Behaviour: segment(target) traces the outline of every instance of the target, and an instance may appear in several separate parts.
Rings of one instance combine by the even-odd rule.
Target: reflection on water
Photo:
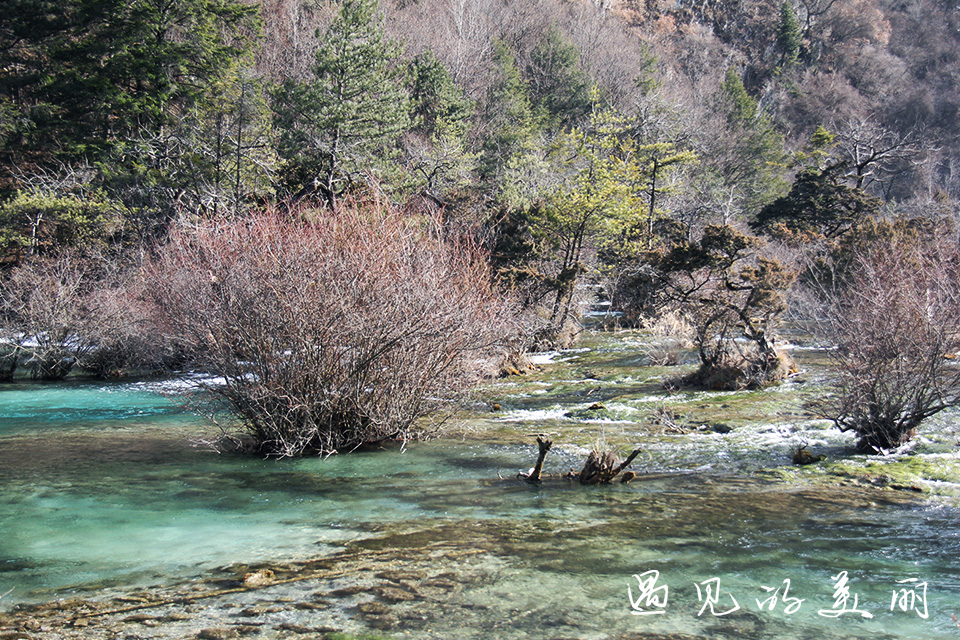
[[[631,484],[585,488],[554,479],[533,487],[513,479],[517,470],[529,466],[533,452],[529,446],[450,441],[416,444],[408,449],[289,461],[267,461],[217,454],[188,444],[207,427],[149,388],[135,384],[0,387],[0,593],[16,588],[1,604],[50,599],[113,585],[146,585],[183,581],[231,563],[294,561],[349,552],[376,554],[385,550],[415,550],[403,566],[457,585],[453,596],[399,605],[421,624],[413,637],[505,638],[596,637],[657,632],[733,638],[957,638],[950,614],[960,612],[960,549],[955,510],[921,503],[901,493],[849,488],[831,490],[789,489],[745,477],[688,473],[650,474]],[[642,584],[635,576],[658,570],[658,587],[668,587],[662,614],[632,615],[628,587],[636,600]],[[892,593],[925,582],[928,620],[915,609],[890,611]],[[837,574],[847,570],[849,599],[874,618],[848,613],[832,619],[816,612],[837,607]],[[557,472],[578,464],[579,455],[558,447],[548,460],[549,471]],[[790,579],[789,597],[804,600],[797,612],[788,613],[782,587]],[[704,605],[708,586],[716,597],[713,611],[730,615],[712,615]]]

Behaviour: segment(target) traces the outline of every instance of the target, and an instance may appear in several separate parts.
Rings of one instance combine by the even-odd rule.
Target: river
[[[334,629],[412,638],[889,638],[925,640],[960,636],[951,614],[960,614],[960,532],[952,500],[863,482],[823,482],[792,469],[788,454],[799,442],[855,463],[849,436],[802,417],[802,400],[820,391],[815,355],[805,375],[778,388],[744,393],[666,392],[661,384],[672,368],[647,366],[637,350],[639,333],[593,334],[582,348],[549,357],[542,373],[488,383],[463,414],[453,437],[386,450],[294,460],[264,460],[218,453],[198,442],[216,433],[206,422],[183,409],[181,385],[165,381],[22,383],[0,386],[0,592],[10,628],[22,628],[32,603],[99,601],[114,609],[126,602],[142,616],[101,612],[79,625],[76,614],[37,612],[39,637],[108,637],[135,628],[137,637],[189,637],[204,628],[268,638]],[[558,476],[581,463],[589,447],[602,440],[627,452],[634,445],[644,449],[634,466],[640,477],[628,484],[582,487]],[[548,479],[534,487],[515,478],[536,459],[535,433],[548,433],[556,443],[547,460]],[[956,462],[946,442],[955,437],[952,417],[938,422],[926,445],[931,460]],[[684,434],[657,426],[654,416],[667,415],[689,427]],[[267,585],[244,589],[242,576],[268,570]]]

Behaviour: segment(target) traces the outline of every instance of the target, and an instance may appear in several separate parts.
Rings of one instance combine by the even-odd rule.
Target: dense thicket
[[[0,261],[11,284],[16,264],[38,271],[57,257],[100,255],[134,272],[139,259],[169,235],[274,208],[310,206],[329,211],[356,197],[437,211],[445,233],[468,234],[487,248],[497,281],[515,291],[539,325],[533,345],[562,346],[576,334],[585,283],[599,284],[632,321],[666,310],[664,291],[702,283],[707,296],[675,295],[673,312],[699,321],[702,383],[720,369],[737,385],[764,379],[777,368],[772,327],[794,273],[808,283],[875,221],[894,214],[953,219],[959,197],[960,28],[955,7],[930,0],[715,0],[667,5],[633,0],[381,0],[139,0],[123,2],[12,0],[0,30]],[[715,250],[718,233],[741,248],[723,260]],[[746,230],[768,237],[778,260],[754,250],[764,243]],[[72,258],[91,274],[115,270],[87,267],[88,258]],[[752,344],[750,355],[738,350],[744,337]],[[767,320],[754,327],[755,310]]]
[[[388,440],[406,440],[424,435],[430,428],[418,420],[448,403],[484,373],[483,360],[509,339],[513,308],[495,291],[485,259],[470,241],[439,238],[437,220],[430,216],[407,215],[390,207],[350,202],[333,211],[301,209],[292,217],[268,212],[230,222],[208,221],[193,230],[176,230],[147,269],[145,293],[156,306],[159,329],[206,370],[223,377],[224,383],[209,385],[210,393],[227,401],[240,420],[245,445],[263,455],[290,456],[311,453],[327,454]]]

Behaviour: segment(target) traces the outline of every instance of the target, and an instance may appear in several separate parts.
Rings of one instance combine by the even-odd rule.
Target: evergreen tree
[[[481,178],[492,181],[510,164],[514,157],[529,149],[540,127],[540,123],[534,112],[527,88],[513,53],[505,43],[499,40],[494,42],[494,61],[497,66],[497,77],[488,90],[484,115],[490,132],[484,142],[480,170]]]
[[[470,128],[474,104],[456,84],[447,69],[431,50],[427,49],[410,63],[407,81],[411,99],[411,117],[413,136],[406,136],[404,140],[405,164],[411,175],[413,189],[441,206],[449,205],[448,196],[455,195],[471,183],[476,157],[468,148],[467,134]]]
[[[288,81],[276,93],[276,124],[280,132],[279,152],[284,162],[284,178],[291,194],[298,196],[315,194],[332,207],[350,187],[363,181],[366,173],[379,171],[378,179],[390,170],[389,162],[397,153],[397,144],[401,134],[410,127],[409,96],[403,86],[402,70],[393,63],[400,55],[400,45],[386,38],[378,18],[376,0],[344,0],[338,16],[323,35],[317,34],[322,42],[315,56],[312,79],[305,82]]]
[[[581,70],[579,64],[579,53],[574,45],[568,42],[556,27],[549,29],[531,52],[530,61],[526,69],[530,99],[535,108],[543,114],[550,128],[557,129],[565,129],[581,122],[591,112],[590,82],[586,73]]]
[[[49,0],[6,0],[3,4],[3,18],[0,22],[0,177],[9,181],[11,169],[29,170],[56,146],[41,134],[36,123],[50,121],[55,108],[52,99],[45,89],[57,67],[53,60],[55,51],[61,46],[69,25],[70,5]],[[7,191],[12,184],[0,184],[0,192]]]
[[[69,0],[69,21],[60,44],[51,52],[52,72],[43,90],[48,100],[56,106],[55,117],[42,123],[72,157],[88,156],[108,150],[116,142],[145,131],[155,133],[172,123],[208,96],[208,89],[248,48],[256,7],[238,0]]]
[[[415,129],[429,137],[440,137],[448,135],[461,137],[466,134],[473,111],[473,104],[456,84],[447,69],[431,50],[427,50],[415,57],[409,66],[408,84],[411,98],[411,120]]]
[[[0,30],[0,171],[5,179],[2,189],[19,201],[37,196],[35,181],[58,174],[72,175],[81,167],[95,167],[95,172],[83,170],[87,188],[98,192],[97,199],[120,211],[140,234],[160,228],[183,203],[182,196],[201,178],[204,165],[196,162],[198,150],[208,146],[200,131],[185,131],[197,113],[206,109],[216,87],[249,49],[256,29],[256,6],[242,0],[66,0],[57,4],[43,0],[16,0],[16,8]],[[46,220],[71,218],[75,194],[60,186],[44,184],[40,189]]]
[[[675,186],[668,181],[669,174],[681,167],[695,162],[698,158],[694,152],[686,150],[677,150],[673,143],[662,142],[636,146],[634,153],[638,171],[644,181],[636,186],[646,201],[646,247],[651,249],[654,241],[654,223],[663,215],[659,207],[661,202],[660,198],[672,192]]]
[[[546,283],[557,291],[550,318],[551,327],[559,332],[570,316],[574,290],[579,276],[587,269],[584,258],[589,249],[600,250],[608,257],[636,254],[640,249],[638,242],[652,243],[653,220],[663,215],[660,197],[672,189],[666,178],[671,171],[695,161],[696,154],[678,149],[671,143],[639,143],[631,136],[632,120],[613,109],[599,109],[598,96],[594,92],[593,101],[594,107],[586,127],[573,129],[561,138],[551,155],[556,184],[541,193],[541,201],[529,210],[531,228],[540,241],[539,252],[555,258],[555,273]]]
[[[843,165],[832,165],[822,170],[810,168],[799,172],[788,194],[772,202],[761,210],[751,225],[756,230],[806,242],[819,239],[834,239],[846,234],[854,225],[877,215],[882,207],[882,201],[855,187],[848,186],[842,183]]]
[[[722,96],[729,102],[729,118],[732,122],[745,123],[752,121],[756,117],[758,110],[758,103],[749,95],[737,70],[733,67],[728,67],[721,88]]]
[[[764,113],[755,99],[748,94],[739,75],[733,68],[728,68],[720,93],[720,108],[726,112],[728,130],[724,133],[729,142],[712,161],[725,184],[739,192],[745,210],[754,210],[769,202],[783,191],[782,169],[786,161],[783,136],[779,133],[770,118]]]
[[[780,9],[780,20],[777,31],[777,45],[781,54],[780,68],[788,68],[796,64],[799,58],[801,43],[801,31],[797,15],[790,0],[784,0]]]
[[[250,200],[272,195],[273,174],[276,166],[273,130],[262,84],[248,69],[237,67],[232,69],[212,87],[210,98],[188,118],[182,121],[179,133],[192,143],[194,150],[186,160],[193,165],[194,172],[198,174],[193,195],[201,212],[214,215],[239,210]]]

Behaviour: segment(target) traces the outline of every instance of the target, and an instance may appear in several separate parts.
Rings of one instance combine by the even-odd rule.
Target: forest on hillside
[[[507,0],[153,0],[8,0],[0,33],[0,152],[1,376],[60,379],[80,368],[98,376],[199,366],[229,379],[223,395],[248,425],[260,453],[279,455],[333,451],[417,431],[417,419],[437,409],[437,395],[461,390],[488,371],[476,364],[479,354],[522,369],[522,351],[569,345],[577,336],[584,298],[599,290],[625,326],[675,324],[695,345],[700,367],[679,384],[736,389],[773,383],[790,374],[791,362],[777,347],[777,324],[786,316],[806,319],[823,340],[839,345],[837,394],[821,414],[858,434],[863,450],[887,450],[910,439],[920,421],[960,400],[960,380],[949,359],[960,349],[957,221],[960,145],[960,9],[934,0],[669,1]]]

